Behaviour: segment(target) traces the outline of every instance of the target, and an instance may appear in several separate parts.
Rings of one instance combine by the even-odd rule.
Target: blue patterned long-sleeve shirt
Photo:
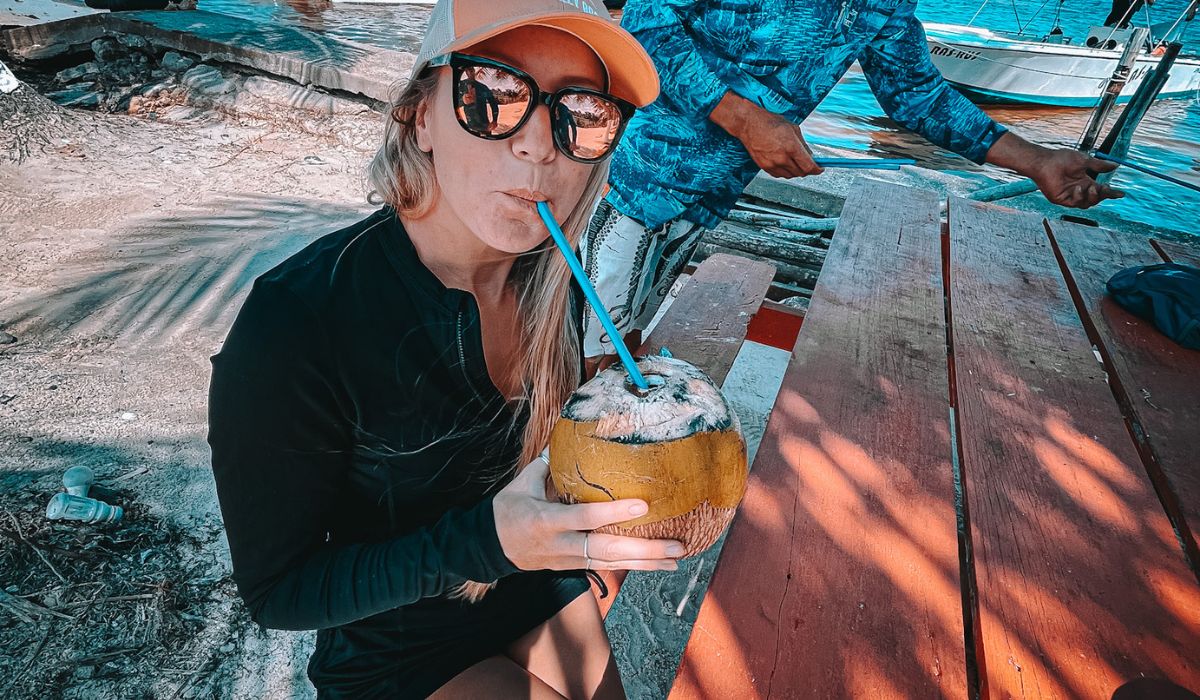
[[[1004,129],[947,84],[930,59],[923,28],[915,16],[916,0],[629,0],[621,22],[647,49],[660,73],[661,93],[656,102],[637,112],[612,160],[610,200],[619,211],[652,228],[681,217],[712,229],[718,224],[759,169],[740,142],[709,119],[710,113],[728,90],[798,124],[810,114],[856,59],[881,106],[894,120],[939,145],[980,164]]]

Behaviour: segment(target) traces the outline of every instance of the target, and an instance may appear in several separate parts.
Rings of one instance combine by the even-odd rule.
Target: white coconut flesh
[[[649,356],[638,361],[638,367],[652,387],[647,391],[641,391],[634,387],[622,365],[618,364],[606,369],[577,390],[564,407],[561,417],[583,423],[596,422],[594,437],[629,444],[658,443],[681,439],[703,432],[715,432],[740,428],[737,418],[719,390],[705,374],[689,363],[673,358],[658,356]]]

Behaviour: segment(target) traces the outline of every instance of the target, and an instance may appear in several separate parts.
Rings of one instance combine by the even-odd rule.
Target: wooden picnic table
[[[1197,255],[1188,248],[955,198],[948,202],[948,222],[942,223],[937,194],[866,180],[849,196],[750,476],[749,490],[726,541],[675,678],[671,698],[1172,698],[1200,692],[1200,605],[1195,534],[1200,514],[1200,352],[1182,349],[1104,297],[1104,280],[1123,267]]]

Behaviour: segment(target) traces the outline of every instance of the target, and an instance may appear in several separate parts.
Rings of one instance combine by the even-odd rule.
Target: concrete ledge
[[[82,49],[93,40],[105,35],[124,34],[140,35],[155,45],[201,56],[203,60],[223,62],[286,78],[300,84],[357,94],[382,102],[387,102],[392,86],[407,79],[416,57],[411,53],[388,50],[334,39],[303,29],[271,25],[204,11],[147,11],[97,14],[26,27],[18,27],[0,32],[0,48],[16,57],[28,60],[45,59]]]
[[[79,4],[54,0],[0,0],[0,25],[11,26],[29,26],[85,15],[107,12],[107,10],[98,10]]]

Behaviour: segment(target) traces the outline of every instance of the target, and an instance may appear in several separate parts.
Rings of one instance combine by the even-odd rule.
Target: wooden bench
[[[751,483],[704,598],[670,694],[673,698],[1121,697],[1159,678],[1200,693],[1200,584],[1184,553],[1195,548],[1200,353],[1172,346],[1148,326],[1103,300],[1103,279],[1125,266],[1160,260],[1150,242],[954,198],[942,225],[935,194],[866,181],[848,199],[751,473]]]

